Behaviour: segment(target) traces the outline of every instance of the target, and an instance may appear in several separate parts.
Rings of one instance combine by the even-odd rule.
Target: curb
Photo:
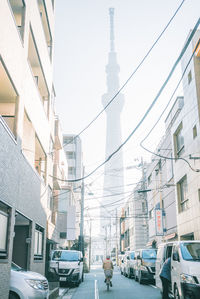
[[[65,288],[67,289],[62,290],[61,294],[58,295],[60,296],[55,299],[62,299],[65,294],[66,296],[67,292],[68,294],[69,288]]]

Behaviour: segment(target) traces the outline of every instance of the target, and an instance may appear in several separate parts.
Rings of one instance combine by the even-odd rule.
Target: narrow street
[[[103,271],[100,266],[94,266],[89,274],[85,274],[85,280],[78,288],[74,288],[70,289],[68,293],[62,299],[106,299],[110,298],[115,299],[142,299],[146,298],[151,299],[161,299],[160,293],[156,287],[152,285],[144,285],[146,284],[141,285],[133,279],[126,278],[120,274],[120,273],[116,268],[113,276],[113,287],[107,292],[106,287],[104,281],[104,275]]]

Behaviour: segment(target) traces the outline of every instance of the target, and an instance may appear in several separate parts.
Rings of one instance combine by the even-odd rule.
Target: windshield
[[[147,259],[156,259],[156,250],[154,249],[151,249],[147,250],[143,250],[142,254],[142,258]]]
[[[54,251],[53,255],[52,260],[61,261],[79,261],[79,253],[74,251]]]
[[[136,254],[132,253],[131,252],[130,257],[133,261],[135,256],[135,255]]]
[[[181,250],[182,256],[184,260],[192,260],[190,261],[196,260],[194,261],[199,260],[200,262],[200,243],[191,243],[187,242],[189,243],[182,243],[181,246]]]
[[[16,264],[12,262],[11,265],[11,269],[15,271],[22,271],[22,268],[17,265]]]

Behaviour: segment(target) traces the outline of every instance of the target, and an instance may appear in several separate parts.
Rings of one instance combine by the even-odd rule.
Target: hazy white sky
[[[109,7],[115,7],[115,45],[120,72],[120,81],[121,85],[125,82],[160,33],[182,1],[181,0],[78,0],[56,0],[55,52],[54,57],[54,80],[57,97],[56,102],[56,110],[60,118],[63,132],[78,134],[93,118],[102,108],[101,97],[106,91],[106,78],[105,67],[108,61],[109,43]],[[154,49],[146,61],[134,77],[123,90],[125,97],[125,106],[121,117],[122,135],[124,140],[134,128],[140,118],[155,96],[168,74],[172,66],[179,54],[188,35],[190,29],[194,27],[200,15],[200,0],[186,0],[176,17],[158,44]],[[83,146],[84,163],[87,173],[104,160],[105,148],[105,131],[106,121],[104,113],[90,128],[81,135]],[[168,100],[180,76],[180,67],[173,77],[155,109],[150,114],[145,123],[138,132],[124,148],[124,158],[125,166],[136,164],[135,159],[148,156],[138,146],[139,142]],[[161,124],[147,142],[153,150],[161,135],[163,124]],[[126,174],[126,183],[135,182],[137,175],[129,170]],[[102,169],[97,173],[99,174],[104,170]],[[92,181],[96,176],[91,177]]]

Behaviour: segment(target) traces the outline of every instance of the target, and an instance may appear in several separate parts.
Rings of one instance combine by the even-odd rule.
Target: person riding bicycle
[[[106,270],[110,270],[111,276],[110,283],[111,288],[112,286],[112,281],[111,281],[113,274],[113,269],[114,267],[112,261],[111,262],[110,257],[111,256],[107,255],[105,260],[103,262],[103,266],[105,277],[105,281],[103,282],[106,282]]]

